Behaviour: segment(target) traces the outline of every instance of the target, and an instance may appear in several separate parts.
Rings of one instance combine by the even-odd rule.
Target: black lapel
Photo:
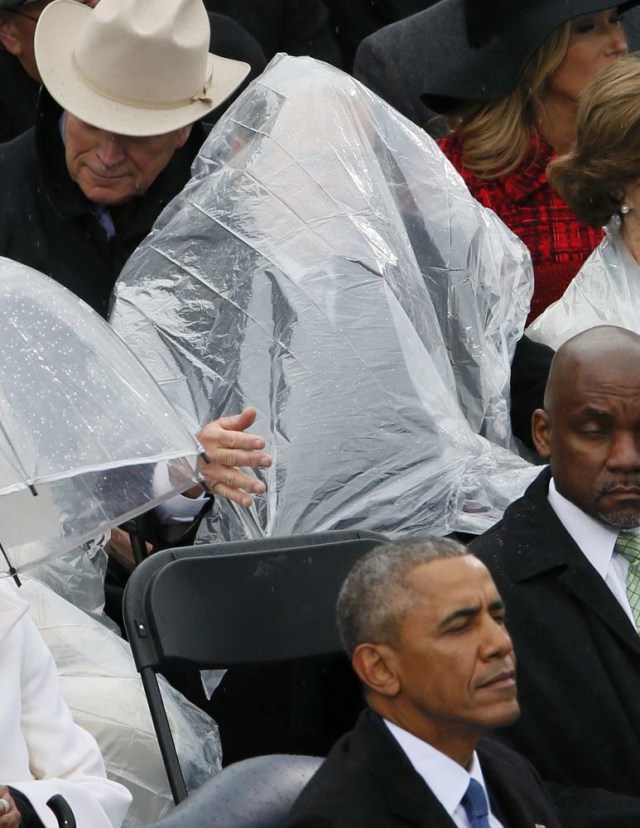
[[[590,611],[599,616],[612,632],[628,645],[640,657],[640,637],[628,617],[603,580],[593,569],[587,561],[583,560],[570,564],[559,580],[566,590],[571,594]]]
[[[591,565],[573,539],[565,529],[548,502],[548,486],[551,472],[546,468],[527,490],[524,497],[509,507],[510,523],[515,529],[513,540],[514,554],[506,557],[506,567],[514,582],[522,582],[556,569],[559,583],[589,612],[597,615],[610,630],[636,653],[640,656],[640,639],[628,617],[604,581]]]
[[[360,716],[351,735],[354,755],[359,757],[375,780],[391,811],[406,822],[424,828],[455,828],[455,824],[421,777],[416,773],[406,755],[397,743],[380,717],[371,710],[365,710]]]
[[[483,775],[489,794],[492,812],[502,823],[504,828],[532,828],[547,825],[545,817],[541,817],[543,792],[535,789],[535,779],[533,775],[525,780],[521,772],[519,773],[501,753],[506,749],[495,749],[491,741],[484,740],[477,748],[481,764]],[[555,824],[548,827],[555,828]]]

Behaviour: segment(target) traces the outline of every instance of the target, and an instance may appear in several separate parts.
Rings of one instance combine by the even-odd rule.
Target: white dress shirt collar
[[[582,551],[587,559],[602,578],[606,580],[619,530],[609,526],[588,515],[558,492],[552,477],[549,486],[548,498],[550,505],[565,528]]]
[[[382,719],[408,758],[416,772],[420,775],[449,815],[454,819],[454,811],[458,808],[472,778],[480,783],[489,801],[477,754],[474,751],[471,765],[468,771],[456,762],[429,744],[387,720]]]

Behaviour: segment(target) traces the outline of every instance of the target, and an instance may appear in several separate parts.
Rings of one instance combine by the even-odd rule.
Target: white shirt
[[[175,523],[188,524],[194,521],[207,501],[205,492],[195,498],[190,498],[180,494],[158,504],[155,508],[159,521],[164,524]],[[154,471],[154,489],[158,492],[164,492],[171,488],[168,469],[166,465],[159,464]],[[190,485],[196,485],[192,481]]]
[[[559,493],[552,478],[549,486],[548,501],[560,521],[599,575],[605,582],[636,629],[635,623],[626,592],[626,581],[629,565],[628,560],[613,550],[620,530],[605,524],[588,515]]]
[[[461,801],[467,790],[471,777],[481,785],[489,804],[489,798],[477,755],[474,751],[469,771],[429,744],[387,720],[382,719],[406,755],[415,770],[423,779],[458,828],[471,828]],[[489,813],[489,824],[491,828],[504,828],[493,814]]]

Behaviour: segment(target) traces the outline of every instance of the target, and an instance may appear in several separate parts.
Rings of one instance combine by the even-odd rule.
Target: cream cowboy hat
[[[74,0],[54,0],[41,14],[35,33],[35,58],[44,86],[61,107],[92,126],[118,134],[133,136],[147,136],[164,134],[196,121],[220,104],[239,86],[250,70],[249,64],[208,53],[210,33],[209,19],[202,0],[103,0],[93,9]]]

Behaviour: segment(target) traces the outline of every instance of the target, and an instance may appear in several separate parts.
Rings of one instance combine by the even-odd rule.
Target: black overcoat
[[[323,0],[204,0],[205,5],[210,12],[217,12],[232,18],[239,23],[259,42],[266,56],[269,60],[278,52],[285,52],[291,55],[309,55],[337,66],[341,65],[340,53],[329,23],[328,11]]]
[[[397,826],[422,826],[426,828],[453,828],[454,822],[412,766],[402,750],[376,714],[367,709],[359,718],[353,731],[338,741],[325,761],[295,803],[284,828],[393,828]],[[478,747],[478,754],[494,810],[499,812],[505,828],[533,828],[537,825],[547,828],[559,828],[559,823],[553,807],[536,774],[525,759],[501,745],[485,739]]]
[[[471,543],[471,551],[486,563],[507,606],[507,625],[515,644],[521,719],[502,733],[507,741],[531,761],[545,780],[559,785],[554,797],[564,825],[571,826],[601,826],[605,828],[640,826],[640,639],[633,625],[605,583],[564,528],[547,501],[550,470],[546,467],[521,498],[510,505],[500,523]],[[617,793],[618,797],[596,789]]]
[[[36,126],[0,148],[0,255],[16,260],[50,276],[88,303],[101,315],[106,316],[112,288],[125,262],[149,232],[161,211],[189,180],[191,163],[205,134],[197,124],[186,145],[176,153],[145,194],[133,200],[126,225],[110,239],[96,217],[95,207],[68,175],[59,125],[61,110],[43,89]]]

